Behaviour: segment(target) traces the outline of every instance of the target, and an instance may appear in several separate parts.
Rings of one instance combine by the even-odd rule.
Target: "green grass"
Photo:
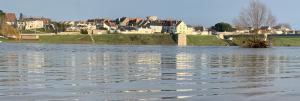
[[[9,39],[5,39],[1,38],[0,41],[5,42],[22,43],[50,43],[61,44],[59,43],[64,44],[77,44],[92,43],[90,40],[89,36],[87,35],[55,35],[51,36],[40,36],[40,39],[38,40],[21,40]]]
[[[95,39],[95,44],[99,44],[118,45],[176,45],[176,42],[172,40],[172,38],[168,35],[152,35],[132,34],[128,35],[114,34],[107,34],[103,35],[93,35],[94,41]],[[93,44],[93,42],[90,36],[88,35],[54,35],[52,36],[40,36],[40,39],[38,40],[22,40],[18,41],[14,40],[5,40],[2,42],[15,42],[39,43],[46,43],[65,44]]]
[[[16,40],[4,39],[6,38],[0,38],[0,41],[5,42],[12,42]]]
[[[40,36],[40,39],[38,40],[37,41],[41,43],[56,43],[71,44],[78,44],[91,43],[91,41],[89,35],[55,35],[51,36]]]
[[[121,34],[106,34],[102,35],[93,35],[96,44],[118,45],[177,45],[175,41],[169,36],[171,35],[163,34],[155,34],[151,35],[133,34],[127,35]],[[55,35],[51,36],[40,36],[40,40],[19,40],[21,41],[10,39],[6,39],[0,38],[0,41],[5,42],[26,43],[44,43],[65,44],[93,44],[93,43],[89,35]],[[216,36],[212,35],[205,36],[197,35],[188,35],[187,38],[188,45],[195,46],[224,46],[227,44],[222,40],[218,39]],[[272,40],[273,46],[300,46],[300,37],[273,37],[271,38]],[[234,40],[235,42],[240,43],[238,42]]]
[[[273,46],[300,46],[300,37],[276,37],[271,39],[274,39],[272,40]]]
[[[106,34],[104,35],[98,35],[94,36],[95,42],[98,44],[113,44],[130,45],[176,45],[176,41],[175,43],[170,36],[171,35],[165,35],[161,34],[159,35],[151,35],[133,34],[128,35],[120,34]]]
[[[205,36],[201,35],[188,35],[187,37],[187,41],[188,45],[197,46],[225,46],[226,44],[225,42],[219,39],[214,35],[209,35]]]
[[[300,46],[300,37],[294,36],[273,36],[269,37],[269,40],[271,40],[272,46]],[[248,36],[235,36],[234,40],[232,41],[238,45],[241,45],[243,42],[242,41],[248,40],[246,39],[250,37]]]

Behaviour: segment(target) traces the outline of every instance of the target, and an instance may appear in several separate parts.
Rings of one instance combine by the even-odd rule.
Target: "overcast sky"
[[[0,9],[6,12],[15,12],[18,14],[22,12],[24,15],[31,16],[41,16],[48,17],[52,19],[57,21],[68,20],[82,20],[90,18],[115,18],[124,16],[135,17],[145,17],[149,15],[154,15],[158,16],[163,19],[168,18],[183,20],[190,24],[197,25],[211,26],[220,21],[231,23],[235,17],[237,17],[242,8],[246,8],[249,3],[249,0],[0,0]],[[300,29],[300,14],[296,11],[300,9],[300,0],[260,0],[264,3],[271,9],[273,13],[277,18],[279,23],[288,23],[292,25],[295,29]]]

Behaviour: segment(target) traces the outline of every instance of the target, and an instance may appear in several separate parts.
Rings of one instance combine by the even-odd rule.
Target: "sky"
[[[140,17],[144,18],[147,16],[153,15],[157,16],[162,19],[172,19],[183,20],[189,24],[194,25],[201,25],[209,27],[219,22],[223,22],[232,23],[233,19],[237,17],[243,8],[246,8],[249,4],[249,0],[0,0],[0,9],[6,12],[14,12],[18,14],[22,13],[27,16],[34,16],[47,17],[52,19],[56,21],[77,20],[85,20],[91,18],[116,18],[125,16],[130,17]],[[287,23],[291,25],[294,29],[300,29],[300,14],[296,11],[300,9],[299,3],[300,5],[300,0],[259,0],[262,2],[270,9],[277,18],[277,23]]]

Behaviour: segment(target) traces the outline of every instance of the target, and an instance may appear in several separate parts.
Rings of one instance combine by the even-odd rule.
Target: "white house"
[[[22,28],[26,30],[36,29],[40,28],[44,28],[44,22],[41,20],[25,20],[27,21],[19,22],[18,23],[18,28]]]
[[[163,27],[162,23],[158,22],[151,22],[149,26],[150,29],[152,29],[152,32],[155,33],[161,33],[163,29]]]

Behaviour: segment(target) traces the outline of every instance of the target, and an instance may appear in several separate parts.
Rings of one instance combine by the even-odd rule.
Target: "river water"
[[[99,45],[71,45],[39,44],[22,44],[0,43],[0,100],[3,101],[134,101],[138,100],[145,101],[155,101],[159,100],[176,101],[273,101],[297,101],[300,97],[300,47],[277,47],[266,49],[250,49],[235,47],[196,47],[158,46],[121,46]]]

